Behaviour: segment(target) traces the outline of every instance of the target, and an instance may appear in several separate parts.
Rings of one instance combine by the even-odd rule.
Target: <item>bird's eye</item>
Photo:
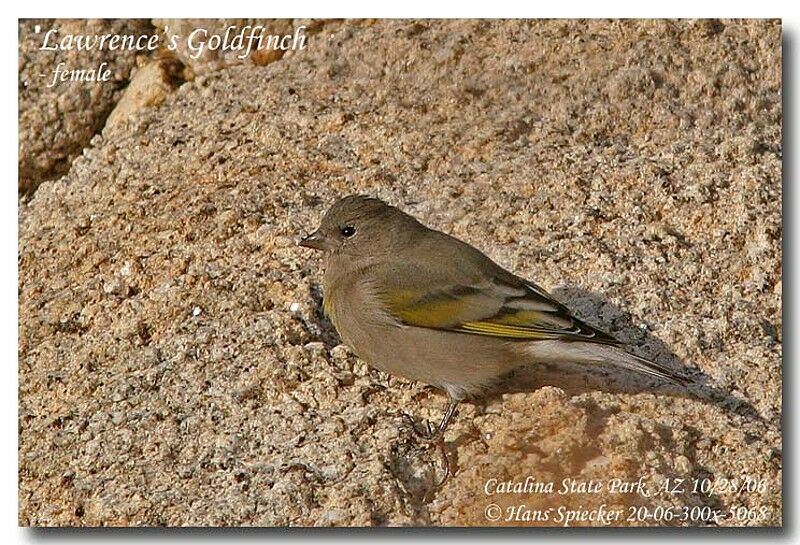
[[[344,237],[348,238],[354,235],[355,233],[355,228],[351,226],[347,225],[349,226],[346,226],[341,229],[341,233]]]

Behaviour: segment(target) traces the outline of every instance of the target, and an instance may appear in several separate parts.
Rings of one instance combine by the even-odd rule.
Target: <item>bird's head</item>
[[[360,195],[350,195],[339,200],[326,212],[317,230],[300,240],[298,245],[322,251],[328,254],[335,253],[347,256],[377,256],[392,252],[409,240],[414,231],[424,227],[412,217],[376,198]]]

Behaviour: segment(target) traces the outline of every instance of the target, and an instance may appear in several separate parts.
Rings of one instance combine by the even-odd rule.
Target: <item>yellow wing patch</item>
[[[557,338],[560,335],[520,327],[498,324],[490,322],[464,322],[459,329],[469,332],[484,335],[507,338],[536,340]]]
[[[526,310],[523,310],[496,316],[488,320],[489,322],[499,324],[515,326],[529,326],[537,323],[542,320],[544,316],[542,312]]]
[[[392,293],[384,295],[384,299],[393,315],[406,324],[422,327],[437,328],[447,328],[457,325],[467,309],[473,301],[468,297],[462,298],[439,292],[432,294],[421,293],[417,290],[398,290]]]
[[[484,316],[480,316],[481,305],[485,300],[480,297],[481,291],[473,287],[477,293],[453,293],[441,292],[427,293],[416,290],[397,290],[389,294],[383,294],[383,298],[393,315],[405,324],[516,340],[576,339],[599,340],[595,331],[582,325],[553,303],[546,301],[538,302],[540,308],[532,309],[529,303],[523,309],[518,301],[511,301],[515,306],[488,307]]]
[[[465,306],[463,302],[455,299],[440,299],[431,301],[424,302],[399,309],[394,313],[404,322],[423,327],[441,327],[453,323],[453,319],[458,316]]]

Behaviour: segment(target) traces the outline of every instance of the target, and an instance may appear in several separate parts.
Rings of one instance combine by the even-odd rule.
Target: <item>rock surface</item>
[[[59,51],[41,50],[45,34],[51,30],[57,31],[47,44],[53,44],[70,34],[76,35],[113,34],[138,36],[152,32],[153,28],[146,20],[19,20],[19,191],[30,195],[42,181],[54,179],[67,172],[72,161],[104,125],[107,117],[119,98],[141,53],[134,51]],[[67,81],[54,84],[53,70],[63,61],[65,70],[97,70],[105,62],[111,71],[111,81],[100,84]]]
[[[110,128],[118,124],[123,123],[137,116],[141,109],[157,106],[164,102],[169,94],[181,83],[183,66],[180,62],[174,59],[165,58],[149,62],[136,71],[129,84],[106,121],[105,126]]]
[[[295,26],[291,19],[154,19],[153,23],[166,37],[175,36],[177,47],[175,51],[177,58],[189,69],[184,77],[189,80],[214,71],[241,64],[254,64],[263,66],[282,58],[284,51],[271,48],[266,48],[255,51],[248,55],[239,50],[214,49],[206,45],[215,39],[226,40],[226,30],[233,29],[228,33],[231,42],[238,32],[254,27],[263,27],[264,36],[293,34]]]
[[[236,65],[184,84],[159,106],[141,110],[122,126],[107,127],[61,179],[43,184],[19,215],[20,523],[24,525],[418,525],[559,524],[552,521],[493,520],[488,506],[550,508],[659,508],[662,517],[621,522],[640,525],[781,525],[781,30],[778,22],[604,21],[383,21],[322,27],[307,49],[268,66]],[[514,374],[493,398],[463,405],[446,438],[457,474],[438,490],[433,483],[441,472],[438,454],[402,425],[401,412],[438,420],[446,400],[430,388],[372,371],[345,348],[321,313],[321,260],[294,243],[338,196],[354,192],[373,193],[484,250],[500,264],[545,286],[589,321],[631,343],[637,353],[676,367],[685,366],[700,384],[691,395],[646,383],[586,379],[551,370]],[[635,494],[486,494],[489,479],[519,481],[530,475],[541,481],[645,480],[652,489],[664,479],[754,478],[764,487],[743,494],[725,488],[646,497]],[[694,509],[697,519],[664,521],[664,509]],[[716,510],[727,513],[742,506],[744,519],[697,520]]]

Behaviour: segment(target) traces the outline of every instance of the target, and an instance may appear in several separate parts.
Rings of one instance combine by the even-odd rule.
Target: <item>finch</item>
[[[461,399],[482,394],[504,375],[521,365],[567,362],[591,365],[608,364],[682,385],[688,380],[661,365],[629,353],[618,340],[574,317],[569,310],[539,286],[504,269],[476,248],[447,234],[424,226],[418,220],[379,199],[354,194],[337,201],[325,214],[318,229],[301,240],[298,244],[324,252],[323,307],[344,342],[363,360],[382,371],[436,387],[446,392],[450,402],[435,433],[442,436]]]

